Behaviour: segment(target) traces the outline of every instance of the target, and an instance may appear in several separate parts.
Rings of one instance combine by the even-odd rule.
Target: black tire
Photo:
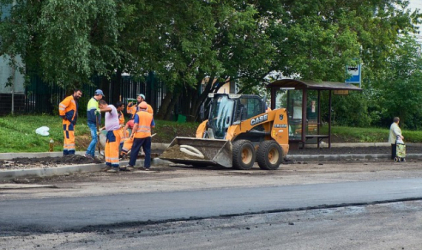
[[[268,140],[270,141],[265,141],[261,142],[257,151],[257,161],[260,168],[266,170],[274,170],[278,169],[283,159],[283,155],[282,150],[279,144],[272,140]]]
[[[233,167],[237,169],[243,170],[247,170],[252,168],[255,162],[256,156],[255,148],[251,142],[247,140],[238,140],[233,143],[233,153],[232,157]]]

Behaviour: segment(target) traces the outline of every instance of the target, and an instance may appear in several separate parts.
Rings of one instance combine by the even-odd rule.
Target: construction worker
[[[129,138],[124,141],[123,146],[121,152],[120,158],[122,158],[128,154],[132,147],[133,142],[133,138]],[[146,111],[152,115],[153,115],[153,110],[151,106],[152,105],[150,105],[144,101],[142,101],[142,102],[138,104],[137,112],[139,111],[139,106],[143,103],[145,103],[147,107],[147,109]],[[131,120],[128,121],[125,127],[125,129],[129,128],[132,129],[134,125],[134,119],[133,121],[134,116],[134,114],[131,119]],[[144,100],[144,96],[145,97],[143,94],[139,94],[137,100]],[[135,107],[132,106],[132,108],[130,111],[133,112],[135,111]],[[129,114],[129,110],[127,111]]]
[[[115,106],[119,115],[119,123],[122,128],[125,124],[125,120],[123,112],[124,108],[124,103],[123,103],[119,101],[117,101]]]
[[[65,98],[59,105],[59,115],[62,117],[63,121],[64,144],[63,149],[63,155],[71,155],[75,154],[75,142],[74,131],[77,119],[78,99],[82,96],[82,92],[80,89],[76,89],[73,94]]]
[[[95,156],[95,150],[97,142],[97,133],[99,132],[97,128],[97,124],[99,127],[101,123],[101,115],[98,102],[104,97],[104,94],[102,90],[98,89],[97,89],[94,94],[94,95],[89,101],[87,105],[87,123],[91,133],[91,141],[86,151],[85,156],[85,157],[90,158],[94,158]]]
[[[142,147],[145,154],[144,167],[145,170],[149,170],[151,163],[151,130],[155,125],[153,118],[153,115],[147,112],[148,106],[144,101],[139,106],[140,111],[135,114],[134,121],[134,126],[131,134],[131,138],[133,138],[133,144],[132,149],[130,154],[130,158],[129,165],[123,168],[126,170],[132,170],[135,165],[138,154],[141,148]]]
[[[124,116],[123,111],[125,107],[124,103],[120,102],[117,102],[115,106],[119,115],[119,122],[120,128],[119,130],[121,139],[120,141],[119,154],[120,156],[120,151],[123,146],[124,140],[129,137],[129,132],[127,131],[128,127],[129,126],[125,125],[125,120]]]
[[[112,105],[108,105],[105,100],[99,100],[99,108],[101,112],[105,112],[105,129],[107,132],[106,136],[105,155],[106,167],[111,168],[106,171],[108,172],[115,173],[119,171],[119,156],[120,134],[119,115],[117,109]]]
[[[130,114],[131,114],[131,116],[130,120],[133,120],[135,115],[139,110],[139,108],[138,107],[141,102],[145,102],[145,95],[143,94],[138,94],[137,98],[137,102],[135,106],[133,103],[129,103],[127,106],[127,113]],[[153,114],[153,110],[151,105],[147,104],[148,106],[148,112],[152,114]]]

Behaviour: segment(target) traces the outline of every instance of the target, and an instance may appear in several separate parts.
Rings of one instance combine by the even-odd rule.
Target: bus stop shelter
[[[328,147],[331,148],[331,131],[332,109],[332,94],[346,95],[351,91],[361,91],[362,89],[349,83],[333,82],[328,82],[324,81],[320,82],[301,80],[287,79],[278,80],[267,85],[271,92],[271,109],[280,108],[287,108],[289,123],[289,143],[292,148],[304,148],[306,143],[317,143],[318,148],[323,139],[328,139]],[[321,91],[329,91],[328,104],[329,115],[328,124],[328,134],[320,134],[321,120]]]

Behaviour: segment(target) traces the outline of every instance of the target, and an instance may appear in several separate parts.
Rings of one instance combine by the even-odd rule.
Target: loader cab
[[[265,113],[265,103],[262,99],[262,98],[256,95],[241,95],[240,97],[236,99],[235,112],[235,117],[234,124],[239,123],[245,120],[263,113]]]
[[[240,122],[265,112],[265,103],[259,96],[255,95],[226,94],[210,94],[209,96],[212,100],[210,106],[210,111],[207,126],[209,130],[209,137],[212,137],[216,139],[224,139],[228,128],[233,124],[239,124]]]

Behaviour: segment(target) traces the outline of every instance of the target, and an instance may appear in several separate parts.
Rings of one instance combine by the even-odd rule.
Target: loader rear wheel
[[[282,155],[282,150],[280,146],[277,142],[276,142],[272,140],[268,141],[265,141],[261,142],[257,151],[257,161],[260,168],[266,170],[274,170],[278,169],[280,164],[281,164],[283,158]]]
[[[233,143],[233,153],[232,157],[233,163],[233,167],[237,169],[243,170],[247,170],[252,168],[255,162],[256,156],[255,148],[251,142],[247,140],[238,140]]]

